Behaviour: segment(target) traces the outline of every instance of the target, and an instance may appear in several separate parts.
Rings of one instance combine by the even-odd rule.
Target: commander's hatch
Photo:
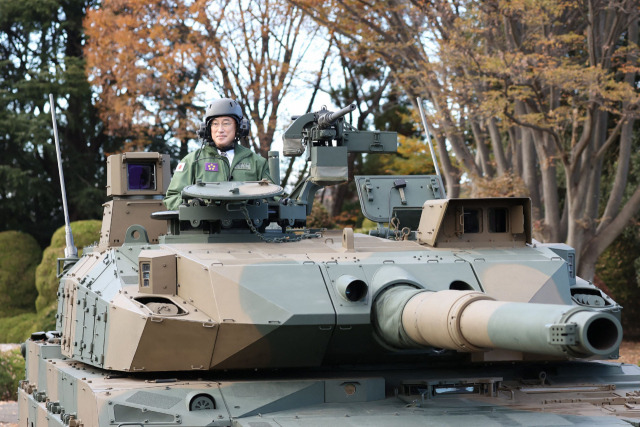
[[[419,242],[435,247],[454,247],[511,246],[523,246],[531,243],[531,202],[529,198],[474,198],[472,199],[451,199],[429,200],[425,202],[422,215],[420,219],[417,236]]]
[[[412,230],[416,230],[420,221],[423,205],[427,200],[438,199],[442,197],[439,178],[434,175],[407,175],[403,176],[354,176],[362,211],[366,218],[379,224],[388,223],[395,217],[399,222],[399,228],[407,227]]]

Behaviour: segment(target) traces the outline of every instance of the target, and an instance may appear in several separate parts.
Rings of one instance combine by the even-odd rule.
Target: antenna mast
[[[65,258],[77,258],[77,248],[75,247],[69,218],[66,194],[62,163],[60,145],[59,143],[54,101],[53,95],[49,94],[50,107],[53,125],[54,135],[59,173],[65,222],[65,237],[66,241],[65,254]]]
[[[422,99],[418,96],[417,101],[423,125],[426,134],[426,138],[430,151],[432,157],[435,170],[436,174],[439,178],[442,192],[444,198],[447,198],[446,194],[446,190],[443,181],[438,165],[437,158],[433,147],[425,113],[423,109]]]

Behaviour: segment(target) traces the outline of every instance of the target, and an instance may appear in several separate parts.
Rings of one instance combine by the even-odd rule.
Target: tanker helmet
[[[247,119],[243,118],[242,108],[238,102],[229,98],[223,98],[214,101],[209,104],[205,112],[205,117],[198,132],[199,136],[207,141],[212,141],[211,132],[211,123],[216,117],[225,116],[232,117],[236,122],[236,138],[248,136],[249,124]]]

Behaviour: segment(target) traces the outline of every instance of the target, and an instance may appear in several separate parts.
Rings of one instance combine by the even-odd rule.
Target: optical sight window
[[[488,213],[489,227],[489,232],[494,233],[506,233],[508,230],[508,212],[506,208],[491,208]]]
[[[480,233],[480,219],[481,211],[478,209],[465,209],[463,215],[464,229],[463,233]]]
[[[127,170],[128,190],[156,190],[156,177],[155,164],[149,163],[127,163]]]

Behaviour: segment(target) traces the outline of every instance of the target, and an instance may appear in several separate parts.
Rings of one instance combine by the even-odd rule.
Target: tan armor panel
[[[119,200],[113,200],[103,204],[104,209],[100,243],[100,248],[113,247],[119,247],[124,243],[126,230],[133,224],[137,224],[143,226],[147,232],[150,243],[157,244],[159,235],[166,234],[167,226],[165,221],[151,219],[150,215],[155,212],[162,211],[166,209],[162,200],[154,199],[141,199],[125,200],[121,199]]]
[[[139,256],[139,290],[141,293],[156,294],[167,294],[172,295],[177,293],[177,288],[176,257],[174,253],[167,251],[163,251],[153,250],[155,251],[142,250]]]

